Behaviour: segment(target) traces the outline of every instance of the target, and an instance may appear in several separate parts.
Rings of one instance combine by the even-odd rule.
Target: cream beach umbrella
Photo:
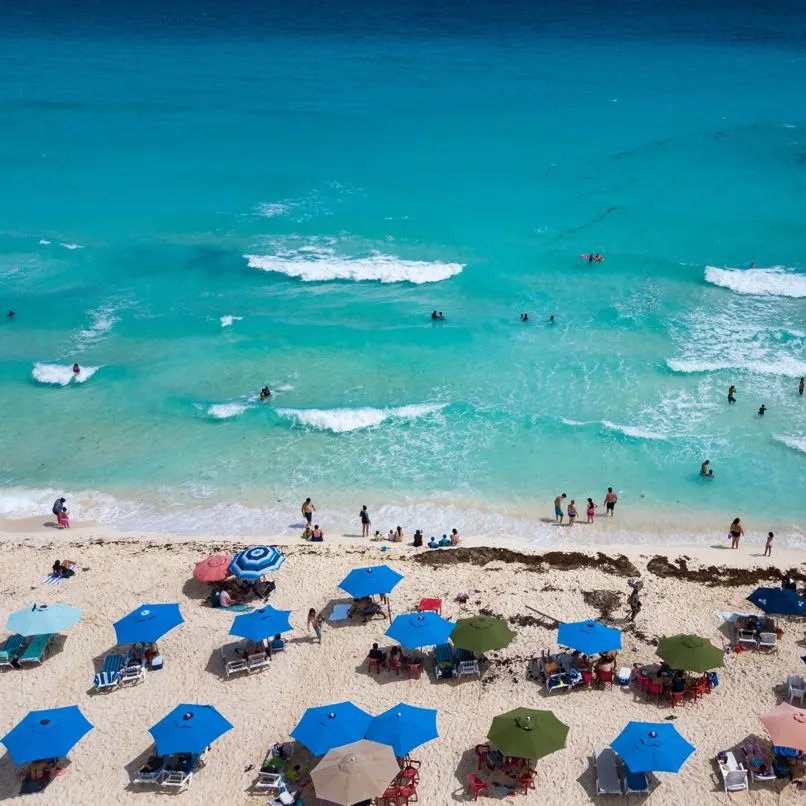
[[[371,799],[382,795],[391,784],[400,769],[391,746],[365,739],[330,750],[311,773],[317,798],[344,806]]]

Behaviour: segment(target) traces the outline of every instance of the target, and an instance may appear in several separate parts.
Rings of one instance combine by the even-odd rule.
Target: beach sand
[[[192,579],[193,564],[211,553],[242,547],[222,539],[121,535],[88,523],[60,532],[44,526],[42,518],[2,523],[4,569],[0,603],[3,624],[11,611],[34,602],[63,602],[83,608],[82,621],[68,631],[42,666],[2,672],[3,734],[31,709],[77,704],[96,727],[71,751],[69,768],[36,801],[43,804],[166,802],[160,792],[131,786],[130,777],[147,756],[151,743],[148,728],[180,702],[212,703],[235,727],[216,742],[182,801],[192,803],[263,804],[267,797],[249,793],[261,761],[273,742],[285,740],[307,707],[347,700],[377,714],[401,701],[438,709],[439,738],[412,753],[422,761],[419,803],[440,805],[463,800],[465,775],[476,768],[473,746],[483,742],[493,716],[518,706],[551,710],[570,727],[566,748],[537,762],[536,787],[525,803],[584,803],[594,798],[591,752],[608,745],[629,720],[661,720],[673,713],[631,690],[578,691],[548,695],[531,677],[532,660],[543,649],[557,649],[553,618],[571,621],[603,616],[624,628],[629,577],[638,574],[644,579],[643,606],[632,631],[626,631],[619,665],[656,661],[653,642],[665,635],[694,632],[722,644],[721,622],[712,611],[754,612],[745,598],[757,584],[778,584],[779,570],[802,568],[799,550],[778,550],[770,563],[755,546],[736,551],[720,548],[606,547],[593,552],[536,552],[517,540],[465,541],[460,549],[434,551],[344,537],[316,545],[284,539],[287,561],[278,574],[271,605],[293,611],[287,648],[264,672],[224,679],[217,648],[226,643],[233,615],[202,605],[207,588]],[[506,617],[518,635],[506,650],[492,654],[483,678],[436,683],[430,674],[419,680],[367,672],[365,657],[373,641],[389,646],[385,619],[325,628],[321,647],[304,630],[307,609],[346,599],[336,586],[351,568],[385,562],[406,575],[390,598],[393,615],[411,610],[423,595],[443,598],[443,614],[452,619],[483,610]],[[680,773],[652,776],[654,804],[729,803],[713,764],[715,754],[751,736],[767,739],[758,717],[782,700],[787,675],[802,673],[803,633],[798,622],[783,620],[784,635],[777,654],[727,654],[718,689],[699,702],[674,711],[677,729],[697,748]],[[179,601],[186,621],[158,643],[166,668],[147,674],[144,684],[99,695],[92,693],[94,663],[115,646],[112,623],[142,603]],[[783,803],[801,799],[793,785],[756,785],[738,797],[749,803]],[[0,759],[0,797],[17,803],[17,770],[6,753]],[[40,584],[56,558],[76,560],[78,575],[57,586]],[[454,601],[461,591],[470,595],[465,606]],[[320,803],[308,788],[304,803]]]

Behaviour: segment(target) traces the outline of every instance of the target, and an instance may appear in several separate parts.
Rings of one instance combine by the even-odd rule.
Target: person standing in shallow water
[[[565,492],[555,498],[554,503],[555,519],[558,524],[560,524],[563,522],[564,514],[562,507],[563,500],[567,497]]]
[[[618,495],[614,492],[612,487],[608,487],[604,502],[607,514],[610,518],[614,516],[614,509],[618,499]]]
[[[316,509],[312,503],[310,497],[307,497],[301,508],[301,511],[307,522],[307,525],[310,527],[312,523],[312,516]]]
[[[803,396],[804,392],[805,381],[804,377],[801,377],[799,381],[798,387],[798,391],[800,396]]]
[[[733,521],[729,528],[729,536],[731,540],[731,549],[739,549],[740,539],[744,533],[740,520],[737,516]]]
[[[366,505],[363,505],[360,514],[360,519],[362,526],[362,537],[368,537],[369,535],[371,523],[370,516]]]
[[[729,388],[727,398],[729,404],[737,402],[735,396],[736,390],[735,385],[731,385]]]

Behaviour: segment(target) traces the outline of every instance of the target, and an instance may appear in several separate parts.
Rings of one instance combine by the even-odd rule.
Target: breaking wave
[[[281,417],[291,420],[294,424],[315,430],[336,433],[346,433],[379,426],[389,420],[413,420],[439,411],[447,404],[416,404],[394,408],[374,408],[370,407],[333,409],[277,409],[277,414]]]
[[[766,268],[738,269],[724,269],[711,266],[705,268],[705,279],[708,283],[729,289],[735,293],[747,295],[800,298],[806,297],[806,275],[800,274],[781,266]]]

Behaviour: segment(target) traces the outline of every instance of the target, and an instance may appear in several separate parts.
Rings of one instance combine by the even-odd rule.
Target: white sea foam
[[[797,437],[773,434],[775,440],[799,452],[806,453],[806,437]]]
[[[40,239],[39,241],[39,245],[41,245],[46,246],[51,244],[51,241],[44,239]]]
[[[68,243],[60,242],[59,245],[66,249],[71,250],[76,250],[85,248],[81,245],[76,243]]]
[[[438,282],[459,274],[464,268],[464,264],[435,261],[407,260],[377,252],[367,256],[354,258],[337,255],[333,249],[313,246],[303,246],[293,252],[273,255],[244,255],[250,267],[264,271],[283,274],[309,282],[321,282],[335,280],[376,281],[384,283],[407,282],[417,284]]]
[[[257,211],[259,215],[269,218],[284,215],[289,212],[290,207],[287,203],[270,202],[259,204]]]
[[[78,350],[84,349],[90,345],[95,343],[104,337],[114,326],[119,321],[119,317],[115,313],[115,309],[110,306],[103,306],[94,310],[90,311],[89,316],[90,321],[88,327],[80,331],[75,347]]]
[[[243,317],[239,316],[225,315],[220,318],[221,327],[224,328],[231,327],[235,321],[242,321]]]
[[[72,365],[64,365],[35,362],[32,372],[32,377],[40,383],[51,384],[65,386],[72,382],[83,383],[94,375],[100,367],[94,366],[81,366],[81,371],[76,375],[72,369]]]
[[[638,439],[661,440],[667,439],[667,435],[638,427],[626,425],[620,425],[607,420],[602,420],[601,423],[606,429],[622,433],[626,436]]]
[[[588,424],[587,422],[579,421],[563,417],[560,421],[565,424],[573,427],[584,426]]]
[[[727,288],[737,293],[747,295],[801,298],[806,297],[806,274],[800,274],[781,266],[767,268],[735,269],[707,266],[705,270],[705,280],[711,284]]]
[[[291,420],[298,425],[315,430],[337,433],[344,433],[376,427],[389,420],[412,420],[441,410],[447,404],[417,404],[394,408],[374,408],[370,407],[334,409],[276,409],[278,415]]]
[[[207,414],[215,419],[228,419],[239,416],[249,408],[248,403],[229,402],[231,403],[215,404],[211,405],[207,410]]]
[[[289,384],[283,384],[276,387],[273,391],[284,392],[294,391],[294,386]]]
[[[670,359],[666,361],[668,367],[675,372],[688,374],[705,373],[729,369],[734,370],[742,370],[759,374],[780,376],[794,378],[806,375],[806,363],[791,356],[783,356],[774,360],[766,361],[741,360],[707,361],[676,359]]]

